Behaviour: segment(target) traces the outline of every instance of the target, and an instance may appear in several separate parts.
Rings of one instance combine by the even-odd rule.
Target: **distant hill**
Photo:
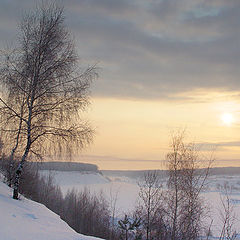
[[[38,167],[39,170],[46,170],[65,171],[69,171],[90,172],[94,172],[98,173],[103,174],[106,176],[115,176],[117,177],[124,176],[132,178],[136,178],[144,176],[144,175],[148,170],[102,170],[100,171],[97,165],[93,164],[76,162],[46,162],[38,163],[34,162],[30,164],[32,164]],[[216,167],[211,169],[210,170],[210,175],[240,175],[240,167]],[[168,170],[149,170],[150,171],[157,171],[161,177],[166,177],[168,174]]]
[[[34,162],[30,164],[32,164],[36,166],[40,170],[46,170],[65,171],[75,171],[84,172],[88,171],[89,172],[93,172],[100,173],[100,172],[97,165],[93,164],[84,163],[74,162],[40,162],[42,163],[36,162]]]
[[[210,174],[213,175],[240,175],[240,167],[214,167],[216,168],[212,168],[210,171]]]
[[[123,176],[131,178],[136,178],[144,176],[144,174],[148,172],[149,171],[157,171],[158,174],[163,177],[166,177],[168,172],[167,170],[128,170],[101,170],[102,174],[106,176],[112,176],[119,177]]]
[[[133,170],[135,171],[129,170],[131,171],[123,170],[102,170],[101,172],[106,176],[115,176],[117,177],[124,176],[132,178],[136,178],[144,176],[145,173],[149,171],[147,170]],[[217,167],[210,169],[209,175],[240,175],[240,167]],[[148,170],[151,171],[157,171],[161,177],[165,178],[168,174],[168,170]]]

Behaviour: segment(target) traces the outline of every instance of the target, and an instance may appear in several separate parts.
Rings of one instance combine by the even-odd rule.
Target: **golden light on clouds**
[[[237,118],[233,114],[239,109],[239,105],[235,98],[228,97],[223,93],[218,95],[210,92],[205,94],[197,94],[194,100],[194,93],[187,95],[191,96],[191,100],[187,101],[175,100],[140,100],[109,98],[94,98],[90,113],[90,118],[93,125],[97,127],[97,132],[94,143],[84,154],[94,156],[90,162],[96,162],[101,169],[127,169],[127,165],[131,169],[151,169],[162,168],[160,162],[164,161],[166,155],[169,150],[170,135],[173,130],[186,128],[186,140],[197,142],[206,142],[216,144],[220,142],[235,142],[239,140],[239,135],[236,123]],[[226,145],[219,148],[216,153],[216,159],[236,159],[239,155],[239,146],[234,147]]]

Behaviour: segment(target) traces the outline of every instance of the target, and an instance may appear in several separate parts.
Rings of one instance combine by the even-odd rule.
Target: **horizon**
[[[33,161],[33,162],[38,163],[50,163],[54,162],[59,163],[65,163],[69,164],[73,163],[88,164],[92,164],[96,166],[97,166],[99,171],[147,171],[158,170],[162,171],[168,170],[167,164],[165,160],[159,161],[160,162],[164,162],[166,163],[161,165],[163,166],[164,164],[165,166],[161,168],[158,166],[150,168],[131,168],[133,169],[125,168],[103,168],[105,169],[100,168],[96,160],[94,161],[83,161],[77,160],[79,161],[58,160],[46,160],[48,161],[38,162]],[[240,159],[228,159],[224,160],[222,159],[217,161],[223,162],[225,161],[229,163],[229,162],[233,162],[232,163],[231,165],[216,164],[215,162],[211,165],[210,169],[223,168],[240,168],[239,164],[232,164],[235,162],[239,161]],[[205,165],[201,165],[200,167],[199,165],[199,169],[203,169],[207,167]],[[132,160],[126,159],[124,160],[127,162],[131,161]],[[99,163],[102,163],[102,160],[99,160]],[[138,162],[137,158],[134,162]],[[149,160],[145,160],[143,161],[147,161]]]

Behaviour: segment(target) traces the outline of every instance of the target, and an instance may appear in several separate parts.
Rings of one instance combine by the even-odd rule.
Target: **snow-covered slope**
[[[47,176],[50,174],[54,177],[55,182],[59,185],[64,195],[70,190],[74,189],[78,191],[82,191],[87,187],[92,194],[97,194],[101,192],[106,196],[107,201],[111,202],[115,198],[117,198],[116,207],[117,207],[117,211],[121,217],[126,213],[132,211],[136,204],[139,188],[135,181],[129,178],[112,178],[110,179],[98,173],[90,172],[85,172],[71,171],[73,172],[55,171],[41,170],[40,174]]]
[[[0,183],[0,240],[96,240],[100,238],[98,238],[85,236],[77,233],[72,229],[57,215],[48,209],[43,205],[33,201],[27,199],[22,196],[20,201],[14,200],[11,197],[11,189],[1,182]]]
[[[84,189],[84,187],[92,186],[96,185],[97,189],[99,187],[98,186],[103,184],[109,183],[109,179],[108,179],[100,174],[99,173],[91,172],[68,171],[57,171],[41,170],[39,174],[47,176],[50,174],[54,177],[56,183],[60,186],[63,193],[65,193],[73,188],[78,189]]]

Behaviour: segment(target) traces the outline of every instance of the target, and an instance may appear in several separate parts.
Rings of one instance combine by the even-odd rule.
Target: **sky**
[[[240,78],[240,0],[81,0],[63,0],[58,2],[65,7],[65,18],[68,29],[73,34],[77,50],[83,66],[97,63],[99,78],[91,84],[91,105],[88,110],[87,116],[92,125],[96,129],[96,133],[93,144],[80,155],[75,160],[97,164],[100,169],[157,169],[165,167],[166,154],[170,151],[169,144],[172,132],[181,129],[186,129],[186,141],[195,142],[204,154],[208,155],[215,148],[215,166],[240,166]],[[0,0],[0,49],[14,46],[17,36],[19,20],[24,13],[33,8],[40,1],[22,0]]]

